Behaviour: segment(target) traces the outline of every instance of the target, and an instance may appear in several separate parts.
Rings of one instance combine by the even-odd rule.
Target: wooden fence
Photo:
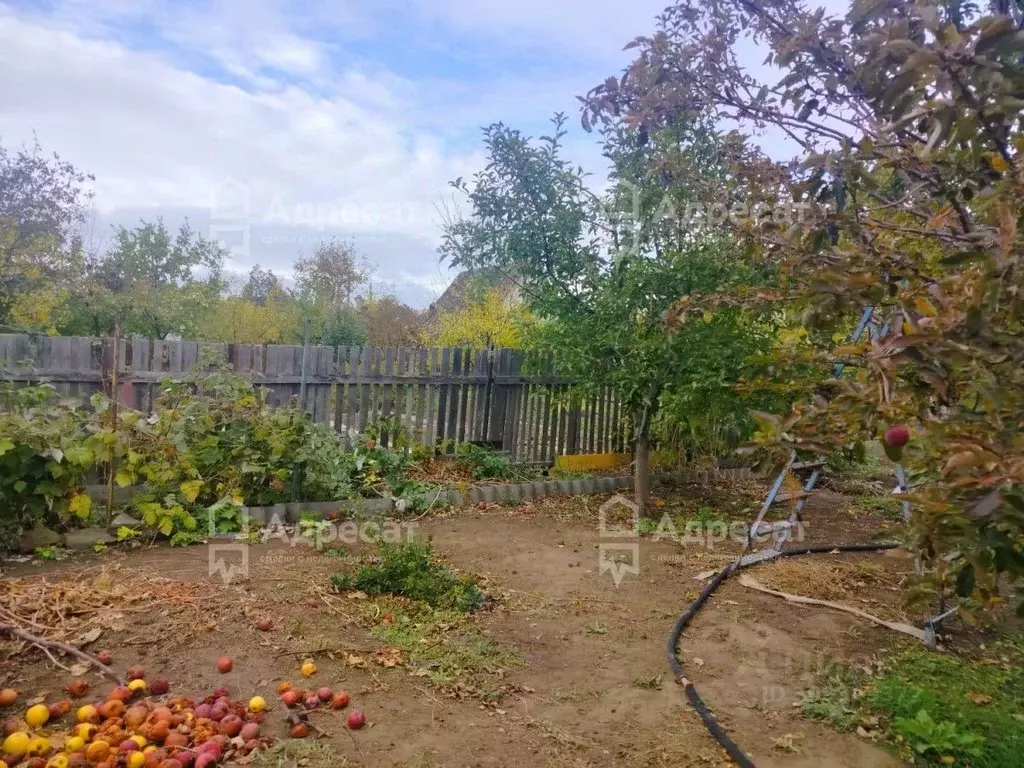
[[[87,398],[97,391],[110,392],[116,368],[119,400],[126,406],[150,413],[162,379],[179,378],[196,367],[209,367],[221,361],[269,392],[268,399],[276,405],[302,395],[303,406],[315,421],[332,426],[348,440],[372,424],[400,425],[415,442],[451,447],[464,442],[487,443],[508,452],[517,461],[550,463],[559,454],[625,452],[628,439],[626,420],[610,388],[582,397],[572,394],[569,381],[557,375],[550,363],[529,365],[526,373],[522,353],[508,349],[330,347],[278,345],[265,346],[152,340],[140,337],[120,341],[116,348],[112,339],[0,335],[0,375],[15,382],[49,380],[62,394]],[[382,430],[381,440],[385,445],[395,437]]]

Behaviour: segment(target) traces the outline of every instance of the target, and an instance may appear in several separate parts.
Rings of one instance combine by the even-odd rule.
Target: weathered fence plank
[[[505,450],[516,460],[547,463],[560,453],[620,452],[628,442],[618,401],[610,388],[601,388],[584,398],[572,389],[571,382],[559,376],[553,359],[529,360],[529,373],[523,373],[524,355],[510,349],[328,347],[322,346],[225,344],[135,337],[123,340],[116,356],[110,339],[30,336],[22,334],[0,334],[0,377],[17,382],[51,381],[61,394],[84,399],[101,390],[109,393],[114,359],[119,360],[117,397],[128,407],[147,413],[153,410],[162,379],[180,379],[196,368],[211,369],[220,362],[267,391],[268,402],[282,405],[298,397],[305,382],[303,407],[314,421],[334,428],[350,444],[350,432],[360,433],[382,418],[393,426],[380,434],[382,445],[394,444],[399,433],[407,434],[413,442],[450,449],[463,442],[483,442]]]

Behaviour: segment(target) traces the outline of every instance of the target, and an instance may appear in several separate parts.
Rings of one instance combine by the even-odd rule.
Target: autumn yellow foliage
[[[218,302],[201,325],[201,334],[203,338],[231,343],[256,344],[296,343],[295,334],[301,326],[301,308],[295,302],[273,301],[260,305],[241,297],[228,297]]]
[[[490,346],[511,348],[522,347],[524,340],[524,330],[535,321],[527,307],[498,288],[491,288],[478,300],[460,309],[440,315],[435,326],[429,334],[428,343],[437,346],[455,346],[484,348]]]

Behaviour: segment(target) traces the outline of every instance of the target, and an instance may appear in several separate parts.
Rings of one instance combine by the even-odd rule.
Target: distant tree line
[[[431,340],[423,313],[404,304],[392,293],[371,287],[372,267],[350,241],[324,240],[310,254],[297,257],[291,282],[257,264],[245,276],[226,271],[227,250],[193,230],[187,222],[172,233],[160,217],[131,227],[116,226],[107,247],[90,253],[83,236],[89,219],[91,194],[86,188],[92,178],[55,154],[46,155],[37,144],[14,151],[0,148],[0,332],[25,331],[59,335],[110,336],[118,326],[123,335],[247,343],[301,343],[308,319],[313,343],[334,345],[415,346]]]

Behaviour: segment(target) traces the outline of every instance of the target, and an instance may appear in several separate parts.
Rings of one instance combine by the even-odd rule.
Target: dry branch
[[[66,670],[62,665],[58,664],[49,653],[49,649],[56,650],[96,667],[100,672],[121,685],[125,685],[125,681],[110,668],[102,663],[95,657],[79,649],[65,643],[36,636],[9,624],[0,624],[0,632],[25,641],[39,648],[58,666]]]
[[[764,593],[783,598],[791,603],[820,606],[849,613],[895,631],[910,635],[924,642],[925,634],[923,630],[902,622],[890,622],[862,611],[856,608],[829,601],[797,595],[771,589],[765,586],[752,577],[746,574],[740,574],[739,579],[741,585]]]

